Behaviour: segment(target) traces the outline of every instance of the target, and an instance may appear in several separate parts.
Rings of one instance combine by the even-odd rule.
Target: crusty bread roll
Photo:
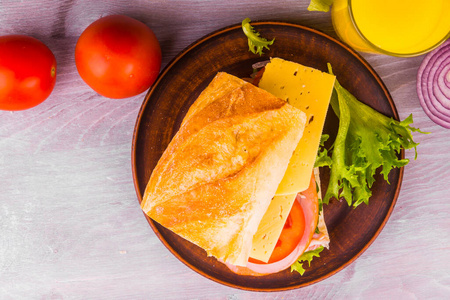
[[[253,236],[286,170],[289,160],[303,133],[306,117],[304,113],[265,91],[227,73],[219,73],[202,93],[191,107],[178,131],[163,154],[151,175],[141,205],[145,213],[154,220],[182,237],[206,250],[207,254],[234,265],[245,266],[248,260]]]

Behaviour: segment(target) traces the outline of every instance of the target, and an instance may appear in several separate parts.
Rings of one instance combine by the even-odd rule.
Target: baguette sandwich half
[[[317,188],[318,173],[309,173],[307,190],[291,195],[280,195],[279,186],[284,179],[294,153],[299,151],[298,146],[307,125],[307,114],[284,100],[248,82],[220,71],[189,109],[180,127],[154,169],[145,191],[141,207],[150,218],[206,251],[208,256],[214,256],[236,273],[244,275],[265,275],[286,269],[306,251],[328,244],[328,235],[321,210],[319,210]],[[282,236],[291,215],[291,209],[301,216],[303,227],[299,229],[289,253],[270,259],[278,251],[277,240]]]

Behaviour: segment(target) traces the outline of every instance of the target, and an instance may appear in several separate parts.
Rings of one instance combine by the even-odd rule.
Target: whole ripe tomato
[[[75,60],[78,71],[82,79],[96,92],[108,98],[127,98],[141,93],[148,89],[156,79],[160,71],[162,54],[158,40],[152,30],[141,22],[129,17],[120,15],[113,15],[99,19],[87,27],[78,40],[75,50]]]
[[[8,35],[0,37],[0,109],[5,110],[24,110],[36,106],[48,98],[54,88],[56,77],[56,60],[51,50],[44,44],[35,38],[23,35]]]

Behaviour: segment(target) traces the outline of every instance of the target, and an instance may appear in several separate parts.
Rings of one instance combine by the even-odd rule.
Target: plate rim
[[[208,279],[226,286],[242,290],[257,292],[276,292],[292,290],[312,285],[328,278],[343,270],[350,265],[368,249],[376,239],[384,228],[392,213],[397,202],[403,181],[404,167],[399,168],[399,176],[392,202],[383,220],[375,233],[359,252],[341,266],[330,272],[316,279],[300,284],[285,287],[262,289],[233,284],[224,280],[219,279],[201,270],[197,267],[189,263],[177,252],[176,252],[164,238],[155,225],[155,222],[142,211],[142,212],[153,231],[166,248],[180,261],[192,270]],[[142,202],[142,195],[138,181],[136,169],[136,143],[144,111],[149,103],[149,99],[160,82],[177,62],[196,47],[216,36],[220,35],[227,32],[241,28],[241,23],[236,23],[213,31],[201,37],[186,47],[169,61],[160,73],[154,83],[146,94],[138,113],[135,124],[132,137],[131,158],[133,183],[139,204]],[[355,58],[359,60],[370,73],[383,91],[388,101],[393,113],[393,119],[399,120],[399,115],[395,104],[389,91],[380,77],[366,60],[355,50],[343,42],[317,29],[308,26],[286,21],[268,20],[251,21],[252,26],[269,25],[293,27],[314,33],[332,41],[352,54]],[[399,154],[401,159],[405,159],[405,150],[403,147]]]

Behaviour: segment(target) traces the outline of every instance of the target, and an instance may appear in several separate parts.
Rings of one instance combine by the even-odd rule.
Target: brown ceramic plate
[[[240,77],[248,77],[252,70],[252,64],[274,57],[279,57],[326,71],[326,63],[331,63],[333,70],[341,84],[362,101],[388,116],[398,119],[398,115],[390,95],[381,80],[367,62],[348,46],[316,30],[299,25],[279,22],[252,22],[255,29],[268,39],[276,38],[274,44],[261,56],[249,52],[246,38],[242,32],[240,25],[231,26],[212,33],[194,43],[178,55],[168,64],[146,96],[137,119],[132,146],[132,163],[135,188],[140,202],[151,173],[168,144],[177,131],[184,116],[199,94],[219,71],[225,71]],[[343,269],[364,252],[378,235],[391,214],[399,192],[403,173],[403,169],[394,169],[389,176],[390,186],[379,175],[373,187],[373,195],[368,206],[363,204],[356,209],[349,208],[346,203],[333,200],[324,207],[325,218],[331,238],[330,249],[322,252],[320,258],[315,258],[303,276],[289,270],[263,277],[242,276],[234,274],[214,258],[206,256],[205,251],[181,238],[148,218],[148,222],[156,234],[168,249],[180,260],[195,271],[212,280],[236,288],[258,291],[276,291],[297,288],[312,284],[328,277]],[[328,114],[324,131],[334,137],[337,129],[338,120],[331,109]],[[321,170],[322,187],[325,192],[328,181],[328,169]]]

